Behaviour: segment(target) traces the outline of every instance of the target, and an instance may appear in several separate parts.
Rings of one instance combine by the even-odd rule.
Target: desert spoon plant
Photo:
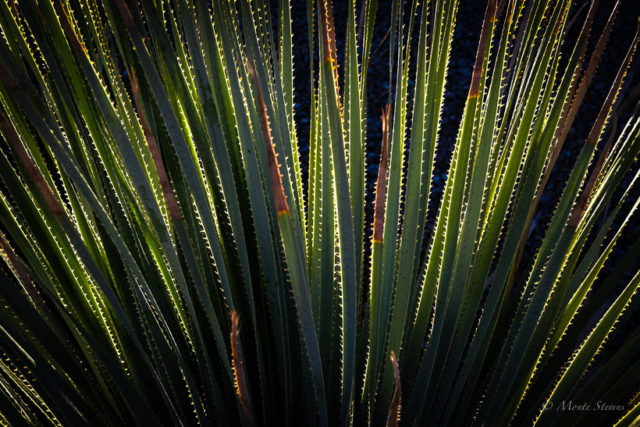
[[[628,425],[640,422],[640,329],[627,332],[619,349],[606,344],[630,316],[640,282],[640,239],[612,262],[615,244],[633,221],[639,203],[640,103],[618,126],[617,101],[640,36],[636,34],[575,161],[542,234],[529,234],[542,197],[611,34],[619,4],[608,10],[594,0],[581,9],[568,0],[488,0],[469,88],[442,195],[436,196],[432,186],[458,4],[457,0],[393,1],[389,34],[393,94],[382,114],[382,145],[373,206],[366,203],[367,75],[378,7],[376,0],[343,3],[347,16],[345,38],[337,44],[331,0],[307,0],[310,75],[295,75],[295,82],[310,79],[309,110],[309,135],[301,135],[296,126],[292,21],[290,0],[189,1],[185,0],[0,0],[0,423],[71,425],[368,425],[530,425],[607,422]],[[609,20],[589,45],[590,30],[596,15],[611,13]],[[609,405],[599,411],[557,410],[571,404]],[[572,46],[565,45],[570,25],[581,27]],[[300,140],[309,140],[308,159],[300,154]],[[536,249],[530,258],[523,257],[524,246]]]

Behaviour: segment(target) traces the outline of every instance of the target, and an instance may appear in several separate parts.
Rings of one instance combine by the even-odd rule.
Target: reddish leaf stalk
[[[241,406],[244,419],[248,425],[255,425],[250,397],[249,397],[247,381],[239,335],[239,315],[234,309],[231,314],[232,325],[230,334],[230,338],[232,355],[232,362],[235,378],[236,392]]]
[[[171,218],[175,221],[182,221],[183,218],[181,214],[166,171],[155,137],[151,130],[147,120],[140,100],[139,91],[139,84],[135,72],[132,68],[129,72],[132,93],[140,121],[141,126],[154,163],[157,171],[162,190]]]
[[[605,125],[619,90],[624,80],[628,68],[632,60],[637,44],[640,39],[640,18],[637,29],[633,40],[628,50],[625,58],[618,71],[616,78],[613,83],[585,142],[584,144],[595,145]],[[569,226],[577,227],[595,186],[596,181],[604,164],[604,160],[609,152],[613,136],[609,139],[600,156],[596,164],[584,189],[572,211],[569,220]]]
[[[335,67],[337,63],[334,20],[333,19],[332,6],[330,3],[328,8],[324,0],[319,1],[320,11],[320,16],[323,30],[322,33],[324,53],[324,62],[330,62]],[[334,68],[334,72],[337,77],[337,69]]]
[[[126,4],[123,0],[116,0],[115,2],[121,16],[124,24],[128,31],[135,30],[136,26],[133,17],[129,9]]]
[[[78,54],[85,51],[85,49],[71,25],[71,20],[69,16],[63,6],[61,1],[57,1],[54,5],[56,12],[61,18],[64,17],[64,19],[60,19],[61,25],[67,39],[74,54]]]
[[[487,40],[490,34],[490,28],[495,21],[497,8],[496,5],[496,0],[491,0],[487,6],[477,53],[472,76],[472,80],[468,96],[470,98],[475,98],[479,96],[479,91],[483,68],[484,52]]]
[[[373,242],[382,242],[383,234],[385,207],[385,202],[387,186],[388,156],[389,125],[390,103],[383,108],[381,117],[382,127],[382,144],[380,162],[377,178],[376,187],[376,193],[374,209]]]
[[[65,211],[61,203],[56,197],[39,169],[22,144],[18,135],[5,114],[0,111],[0,126],[7,140],[12,147],[18,159],[33,182],[40,193],[49,210],[58,217],[65,215]],[[8,74],[2,65],[0,65],[0,80],[7,86],[16,82]]]
[[[263,96],[252,60],[249,53],[247,53],[248,70],[251,77],[255,84],[258,104],[257,107],[260,118],[260,122],[267,154],[268,165],[277,215],[290,214],[290,208],[286,200],[279,165],[277,162],[277,156],[270,129],[266,105]]]
[[[331,2],[327,0],[328,8],[324,0],[319,1],[322,32],[322,36],[324,55],[324,62],[331,64],[333,75],[334,89],[336,92],[339,111],[341,118],[342,116],[342,105],[340,97],[340,92],[336,86],[339,80],[338,71],[337,53],[334,21]]]

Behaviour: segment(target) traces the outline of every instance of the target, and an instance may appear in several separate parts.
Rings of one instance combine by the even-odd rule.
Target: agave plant
[[[378,1],[346,2],[346,33],[339,61],[331,0],[307,0],[310,76],[294,73],[291,2],[151,0],[0,0],[0,212],[0,301],[0,420],[3,424],[110,425],[134,424],[379,425],[556,424],[585,421],[639,423],[640,329],[625,333],[620,347],[608,345],[640,284],[639,240],[610,262],[614,247],[638,208],[640,103],[618,130],[617,99],[640,35],[636,34],[594,122],[565,180],[541,233],[529,234],[541,200],[603,54],[619,4],[609,11],[593,2],[581,10],[568,0],[488,0],[469,88],[442,195],[432,187],[458,1],[395,1],[390,9],[389,39],[393,94],[381,117],[380,154],[374,202],[366,201],[367,122],[367,80]],[[309,133],[302,135],[295,122],[294,79],[309,79]],[[612,13],[596,43],[589,44],[590,29],[596,15]],[[572,46],[564,45],[570,25],[582,26]],[[308,161],[298,148],[309,140]]]

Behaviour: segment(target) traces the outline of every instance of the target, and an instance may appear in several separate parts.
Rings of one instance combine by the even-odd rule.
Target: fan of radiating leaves
[[[310,73],[294,80],[310,79],[310,109],[310,133],[302,136],[295,127],[291,6],[288,1],[84,0],[0,1],[0,302],[0,422],[7,424],[119,425],[128,424],[394,425],[541,424],[602,420],[626,425],[639,420],[640,330],[632,331],[619,348],[606,347],[596,366],[591,364],[619,324],[640,285],[638,238],[622,257],[607,262],[638,207],[639,107],[618,125],[616,102],[638,41],[636,35],[594,123],[566,180],[543,234],[529,234],[541,197],[590,85],[612,29],[617,9],[589,4],[581,11],[569,1],[489,0],[486,9],[472,75],[443,194],[435,199],[431,183],[458,4],[456,0],[398,1],[379,14],[376,0],[340,3],[347,13],[344,52],[338,53],[331,0],[307,0]],[[382,114],[382,140],[374,206],[365,205],[366,87],[374,25],[388,26],[393,94]],[[616,411],[564,412],[552,409],[567,401],[616,404]],[[601,34],[589,34],[595,15],[612,14]],[[572,46],[564,45],[570,23],[582,27]],[[309,140],[308,164],[303,165],[298,150],[299,140]],[[525,246],[536,248],[532,258],[522,258]],[[430,212],[436,224],[426,226]]]

